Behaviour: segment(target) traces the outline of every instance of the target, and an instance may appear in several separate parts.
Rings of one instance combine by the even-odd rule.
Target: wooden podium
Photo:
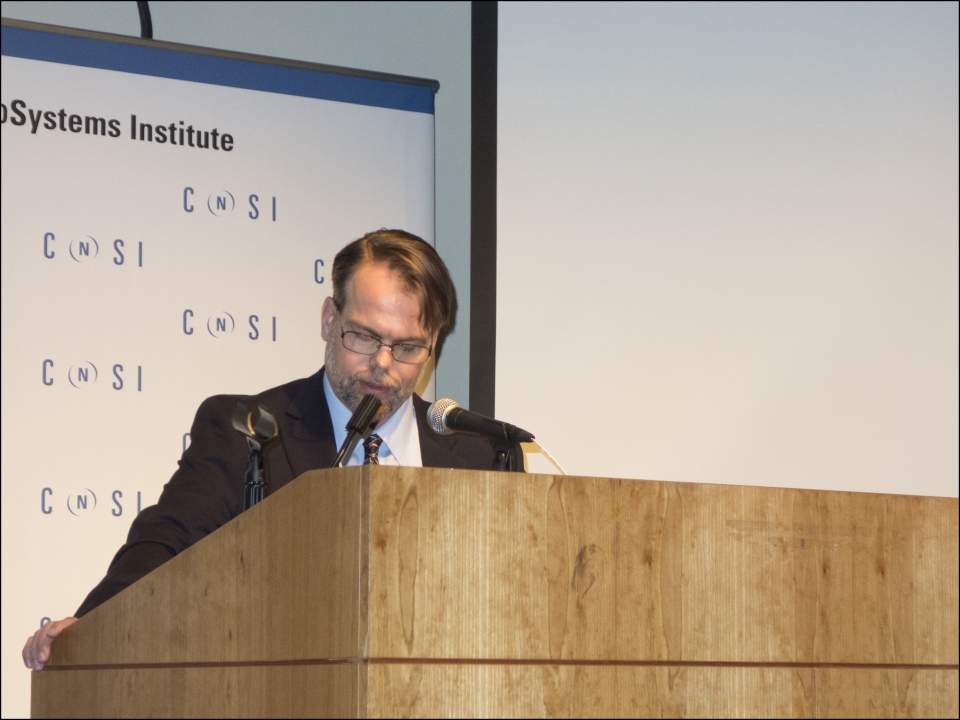
[[[953,716],[958,714],[958,501],[954,499],[429,469],[368,467],[309,472],[78,621],[56,640],[47,670],[32,675],[32,716],[643,716]]]

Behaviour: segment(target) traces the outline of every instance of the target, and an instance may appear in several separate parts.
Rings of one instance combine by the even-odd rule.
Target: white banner
[[[2,69],[2,450],[3,716],[24,715],[29,709],[29,673],[19,660],[21,645],[45,619],[71,615],[102,576],[139,510],[155,502],[187,443],[193,414],[204,397],[219,393],[253,393],[315,372],[324,361],[318,311],[330,291],[329,272],[334,255],[344,244],[371,229],[399,227],[434,241],[434,87],[235,58],[49,33],[4,25]]]

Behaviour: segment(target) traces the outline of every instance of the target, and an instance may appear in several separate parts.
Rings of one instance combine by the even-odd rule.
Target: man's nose
[[[373,357],[373,362],[379,367],[383,369],[388,369],[392,367],[393,359],[391,348],[382,345]]]

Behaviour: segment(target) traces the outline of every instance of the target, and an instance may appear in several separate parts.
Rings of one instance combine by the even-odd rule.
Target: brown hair
[[[438,331],[442,336],[452,330],[455,320],[457,305],[456,294],[446,266],[434,248],[417,236],[402,230],[389,230],[384,228],[367,234],[342,248],[335,257],[332,270],[333,300],[338,309],[343,309],[346,299],[346,286],[360,265],[366,262],[382,263],[400,275],[406,288],[420,301],[420,322],[428,332]]]

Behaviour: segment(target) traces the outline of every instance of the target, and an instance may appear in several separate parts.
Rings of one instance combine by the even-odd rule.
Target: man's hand
[[[22,651],[22,656],[26,667],[33,670],[42,670],[45,663],[49,660],[51,644],[54,638],[58,636],[63,630],[77,621],[77,617],[68,617],[61,620],[48,622],[28,639]]]

